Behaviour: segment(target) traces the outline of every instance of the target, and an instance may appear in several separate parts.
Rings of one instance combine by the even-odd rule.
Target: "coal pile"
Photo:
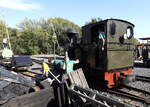
[[[18,96],[20,96],[28,93],[30,88],[31,87],[24,86],[19,84],[13,83],[11,83],[5,87],[4,88],[0,90],[0,104],[4,104],[5,103],[9,100]]]
[[[3,69],[0,68],[0,105],[5,103],[11,99],[15,97],[23,95],[28,93],[31,87],[35,86],[35,81],[30,78],[28,78],[20,74],[18,74],[12,71],[10,71]]]

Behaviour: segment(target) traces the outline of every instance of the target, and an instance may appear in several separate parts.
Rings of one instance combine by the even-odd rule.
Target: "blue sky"
[[[60,17],[65,18],[71,21],[72,21],[80,26],[82,26],[88,21],[92,18],[101,17],[102,19],[115,18],[123,19],[131,22],[136,25],[135,26],[135,36],[138,37],[146,37],[150,36],[150,29],[149,31],[150,25],[150,0],[0,0],[0,19],[1,19],[5,20],[8,26],[14,27],[26,18],[32,19],[36,19],[54,17]]]

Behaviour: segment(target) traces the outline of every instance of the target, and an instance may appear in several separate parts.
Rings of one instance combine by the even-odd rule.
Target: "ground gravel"
[[[137,82],[133,82],[129,84],[131,86],[137,88],[142,89],[146,91],[150,92],[150,83],[139,81],[135,81]],[[135,67],[133,73],[135,75],[143,76],[150,77],[150,68],[139,67]]]

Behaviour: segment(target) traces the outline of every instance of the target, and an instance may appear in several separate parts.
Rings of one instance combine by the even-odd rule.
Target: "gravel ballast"
[[[129,83],[130,86],[144,90],[150,92],[150,83],[146,82],[138,81],[134,81],[136,82]],[[149,68],[135,67],[133,73],[133,75],[137,75],[142,76],[150,77],[150,68]]]

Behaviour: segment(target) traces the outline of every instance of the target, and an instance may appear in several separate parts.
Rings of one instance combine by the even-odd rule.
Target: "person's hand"
[[[79,59],[78,60],[77,58],[76,63],[79,63]]]
[[[53,64],[54,62],[54,60],[52,60],[49,62]]]

